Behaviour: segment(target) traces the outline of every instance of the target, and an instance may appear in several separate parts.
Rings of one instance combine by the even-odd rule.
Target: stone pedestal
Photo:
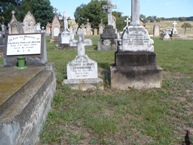
[[[115,55],[115,64],[110,67],[111,73],[111,87],[117,89],[123,90],[127,90],[129,88],[141,89],[154,88],[159,88],[161,87],[162,77],[161,73],[162,69],[158,66],[156,64],[156,54],[153,52],[142,51],[144,52],[116,52]]]
[[[115,31],[115,30],[112,25],[108,25],[104,28],[103,32],[100,36],[100,38],[98,42],[98,50],[116,50],[117,48],[117,44],[115,40],[116,38],[117,40],[117,35]]]

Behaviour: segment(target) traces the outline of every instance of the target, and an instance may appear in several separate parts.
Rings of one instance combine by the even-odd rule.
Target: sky
[[[174,17],[186,17],[193,16],[193,0],[140,0],[140,13],[146,16],[153,16],[169,18]],[[74,13],[77,7],[78,7],[82,4],[87,4],[92,0],[50,0],[52,6],[58,10],[57,12],[59,12],[63,15],[64,11],[69,17],[74,18]],[[126,16],[130,17],[131,13],[131,0],[112,0],[112,3],[117,6],[117,9],[114,9],[115,11],[122,12],[122,16]]]

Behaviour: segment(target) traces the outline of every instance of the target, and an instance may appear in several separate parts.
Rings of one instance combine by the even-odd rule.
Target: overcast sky
[[[140,0],[140,12],[146,16],[153,16],[169,18],[172,17],[180,17],[184,16],[186,17],[193,16],[193,0]],[[51,4],[53,7],[58,9],[57,13],[58,12],[59,12],[62,14],[63,14],[65,10],[66,14],[72,18],[74,17],[74,13],[77,7],[78,7],[82,4],[87,4],[91,1],[89,0],[50,0]],[[130,18],[131,12],[131,0],[112,0],[112,3],[116,5],[117,7],[118,8],[114,10],[117,11],[122,12],[123,17],[124,16],[129,16]]]

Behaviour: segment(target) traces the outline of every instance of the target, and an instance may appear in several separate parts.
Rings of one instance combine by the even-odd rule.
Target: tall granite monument
[[[115,39],[117,39],[117,35],[115,26],[114,19],[112,13],[112,9],[117,8],[115,7],[117,6],[112,4],[112,0],[108,0],[107,3],[107,5],[103,5],[103,9],[107,12],[108,16],[108,24],[104,29],[102,34],[100,34],[100,38],[98,42],[98,50],[116,50],[116,46],[117,47]]]
[[[156,55],[154,52],[154,48],[153,44],[154,42],[150,37],[146,29],[142,26],[141,27],[139,18],[140,14],[140,1],[138,0],[132,0],[131,6],[132,22],[131,20],[130,25],[129,27],[129,22],[127,19],[127,24],[123,31],[122,35],[120,40],[118,40],[118,47],[116,52],[115,53],[115,61],[114,65],[111,66],[111,87],[114,88],[123,90],[127,90],[129,88],[143,89],[148,88],[160,88],[161,86],[162,79],[161,72],[162,69],[158,66],[156,64]]]
[[[97,89],[103,89],[103,80],[99,78],[98,77],[98,66],[96,62],[88,57],[85,53],[85,46],[89,46],[92,45],[92,41],[89,39],[84,39],[84,35],[82,30],[80,28],[78,31],[78,42],[77,40],[71,41],[71,46],[77,46],[78,51],[78,55],[76,56],[74,60],[73,60],[67,64],[67,80],[66,78],[63,82],[63,84],[69,85],[72,89],[82,90],[93,89],[99,88]]]

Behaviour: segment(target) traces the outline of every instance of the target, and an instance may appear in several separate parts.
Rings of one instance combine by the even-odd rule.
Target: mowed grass
[[[93,144],[97,145],[101,144],[116,145],[142,144],[153,145],[168,145],[181,144],[184,142],[185,130],[189,129],[193,133],[193,63],[193,41],[187,40],[163,41],[158,38],[154,39],[154,45],[157,56],[157,64],[163,68],[163,81],[162,88],[160,89],[138,90],[132,89],[125,91],[114,90],[110,88],[109,79],[109,67],[114,61],[114,51],[96,51],[98,37],[92,36],[93,46],[89,47],[86,47],[86,54],[92,59],[98,62],[99,72],[100,76],[105,82],[105,90],[85,91],[86,92],[72,90],[67,86],[61,85],[63,80],[66,79],[66,64],[70,61],[74,59],[77,54],[77,48],[61,50],[55,49],[55,43],[48,43],[48,58],[50,62],[54,62],[56,67],[57,87],[56,93],[52,103],[52,110],[48,115],[47,120],[44,125],[40,137],[40,144]]]
[[[126,91],[115,90],[110,88],[109,77],[109,67],[114,61],[114,51],[97,51],[96,49],[99,36],[92,36],[93,46],[86,47],[86,54],[92,59],[97,61],[99,69],[99,76],[105,81],[105,90],[85,91],[78,91],[72,90],[67,86],[62,85],[62,81],[66,78],[66,64],[74,59],[77,54],[76,48],[70,48],[63,50],[59,50],[55,48],[56,43],[51,43],[47,42],[48,58],[49,62],[54,62],[57,80],[57,87],[55,95],[52,102],[52,109],[47,118],[40,135],[40,140],[39,144],[70,145],[88,144],[101,145],[101,144],[108,145],[173,145],[182,144],[184,141],[185,132],[188,128],[193,135],[193,50],[193,41],[187,40],[163,41],[158,38],[154,38],[154,46],[157,57],[157,64],[163,68],[163,79],[162,88],[158,89],[138,90],[134,89],[130,89]]]

